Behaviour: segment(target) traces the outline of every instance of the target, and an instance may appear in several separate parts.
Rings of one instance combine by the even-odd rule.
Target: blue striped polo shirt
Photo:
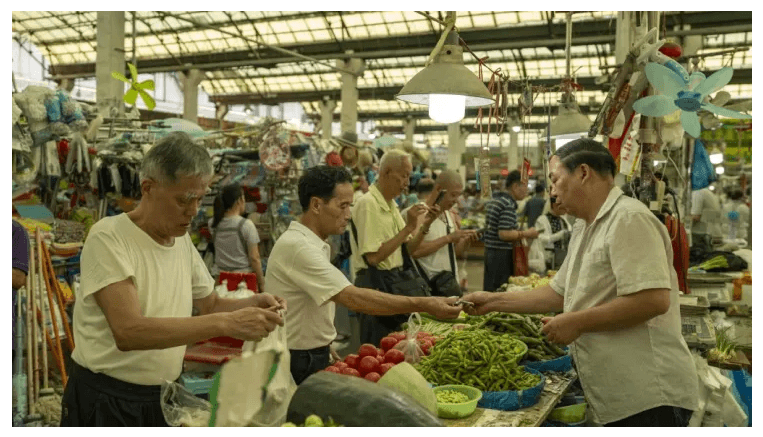
[[[493,199],[486,204],[486,230],[484,236],[485,247],[493,249],[502,249],[509,250],[513,248],[512,242],[500,240],[497,233],[502,230],[513,230],[517,229],[517,220],[516,211],[518,206],[515,200],[506,192],[496,192]]]

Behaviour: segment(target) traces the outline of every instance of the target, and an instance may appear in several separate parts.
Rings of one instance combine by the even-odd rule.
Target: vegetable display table
[[[546,373],[546,384],[537,404],[531,407],[515,411],[503,411],[479,408],[469,417],[461,419],[441,419],[446,426],[457,427],[495,427],[540,426],[559,402],[570,386],[578,378],[574,370],[563,374],[553,373]]]

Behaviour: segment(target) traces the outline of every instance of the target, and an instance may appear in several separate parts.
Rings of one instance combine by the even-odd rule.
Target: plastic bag
[[[405,355],[405,362],[412,364],[418,363],[423,357],[425,355],[417,339],[422,323],[421,316],[417,313],[412,313],[409,318],[407,325],[406,340],[403,340],[397,343],[393,348],[402,351]]]
[[[171,426],[178,427],[182,426],[189,427],[208,427],[212,407],[209,402],[196,396],[187,390],[180,384],[164,380],[162,384],[160,403],[165,420]]]
[[[220,373],[218,391],[213,401],[216,405],[214,424],[218,426],[280,426],[285,422],[288,406],[297,388],[290,371],[290,354],[286,345],[286,336],[284,328],[279,326],[267,337],[258,343],[246,342],[242,345],[243,352],[241,357],[230,361],[224,365]]]

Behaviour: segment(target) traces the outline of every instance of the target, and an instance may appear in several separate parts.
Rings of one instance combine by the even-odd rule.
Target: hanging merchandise
[[[701,140],[695,140],[693,166],[692,165],[691,178],[692,190],[698,190],[707,187],[717,179],[714,169],[703,143]]]
[[[113,71],[111,76],[114,78],[129,84],[130,87],[123,97],[123,101],[128,104],[135,106],[139,94],[148,109],[153,110],[156,105],[155,101],[145,90],[154,90],[154,81],[150,79],[139,83],[138,80],[138,74],[136,66],[131,63],[127,63],[130,71],[130,79],[127,79],[121,72]]]
[[[707,78],[702,72],[694,72],[690,77],[683,67],[679,65],[681,71],[677,72],[665,66],[655,63],[649,63],[645,68],[646,75],[652,85],[663,94],[648,96],[640,99],[634,103],[633,107],[637,112],[652,117],[661,117],[670,114],[679,109],[681,110],[681,123],[685,131],[695,138],[699,138],[701,131],[701,126],[697,112],[702,109],[727,117],[749,119],[753,116],[733,111],[708,103],[703,103],[706,97],[729,83],[733,75],[733,69],[729,67],[724,67]]]
[[[636,114],[628,132],[627,138],[620,151],[618,164],[620,173],[630,177],[634,175],[636,168],[639,168],[641,157],[641,146],[637,141],[637,140],[641,118],[641,114]]]

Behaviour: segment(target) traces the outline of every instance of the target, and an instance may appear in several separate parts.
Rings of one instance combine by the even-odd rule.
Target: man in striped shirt
[[[517,215],[517,202],[525,198],[528,190],[527,184],[522,182],[520,172],[516,170],[509,173],[506,180],[505,190],[496,192],[493,199],[486,205],[486,230],[484,236],[485,245],[483,289],[487,291],[495,291],[513,275],[513,257],[512,251],[514,242],[525,238],[530,239],[538,237],[538,232],[533,228],[523,231],[518,230]]]

